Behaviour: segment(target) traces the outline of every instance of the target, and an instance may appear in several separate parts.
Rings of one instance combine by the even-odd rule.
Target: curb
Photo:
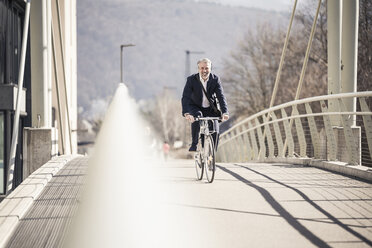
[[[46,185],[61,168],[70,161],[75,158],[82,155],[64,155],[53,158],[34,172],[27,178],[10,194],[0,203],[0,247],[4,247],[16,228],[20,220],[38,197]]]
[[[264,162],[268,162],[275,163],[281,162],[295,164],[299,164],[307,166],[310,166],[330,171],[334,172],[351,177],[359,179],[372,183],[372,168],[360,165],[351,165],[343,162],[339,162],[322,160],[317,160],[309,158],[277,158],[275,159],[265,159]]]

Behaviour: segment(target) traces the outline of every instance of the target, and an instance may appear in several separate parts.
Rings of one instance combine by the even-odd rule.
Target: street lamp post
[[[190,70],[190,54],[204,54],[204,52],[202,51],[193,51],[187,50],[185,51],[186,53],[186,62],[185,77],[187,78],[190,74],[191,73]]]
[[[124,47],[128,47],[135,46],[134,44],[122,44],[120,47],[121,51],[120,56],[120,73],[121,77],[120,78],[120,82],[123,83],[123,49]]]

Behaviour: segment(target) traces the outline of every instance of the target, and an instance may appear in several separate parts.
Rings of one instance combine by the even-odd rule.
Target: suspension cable
[[[298,100],[302,88],[304,77],[305,72],[307,67],[308,60],[313,39],[315,32],[318,16],[321,4],[321,0],[319,0],[318,3],[318,5],[316,13],[314,17],[314,19],[311,31],[309,41],[307,47],[303,65],[297,90],[295,98],[295,100]]]
[[[278,86],[281,74],[283,64],[286,53],[287,48],[293,21],[297,4],[297,0],[295,0],[293,7],[291,16],[286,35],[285,42],[283,46],[283,48],[279,65],[274,86],[270,103],[269,108],[270,108],[273,106],[276,96]]]
[[[312,43],[315,32],[318,16],[322,0],[318,0],[318,5],[314,19],[310,35],[307,47],[303,65],[296,93],[295,100],[298,100],[302,87],[305,73],[307,66],[309,56]],[[287,148],[287,140],[286,138],[283,149],[283,152],[284,154]],[[291,119],[289,125],[290,123],[290,130],[292,127],[293,123],[293,119]]]
[[[279,82],[283,65],[284,64],[284,60],[286,53],[287,48],[293,21],[295,14],[297,4],[297,0],[295,0],[294,3],[292,10],[291,16],[286,35],[285,41],[283,47],[279,65],[277,72],[276,79],[275,81],[273,90],[269,107],[270,109],[274,104],[274,103],[276,96]],[[267,121],[270,121],[271,116],[268,112]],[[265,140],[266,134],[266,129],[265,129],[263,135]]]
[[[65,105],[67,121],[68,133],[70,148],[70,154],[74,153],[73,152],[72,139],[72,133],[70,119],[69,103],[68,99],[67,86],[67,78],[66,80],[67,74],[66,76],[65,62],[64,57],[65,59],[64,49],[63,51],[64,45],[62,35],[61,17],[60,12],[60,7],[58,1],[58,0],[56,2],[57,13],[58,27],[59,33],[61,58],[63,73],[64,80],[63,81],[64,85]]]

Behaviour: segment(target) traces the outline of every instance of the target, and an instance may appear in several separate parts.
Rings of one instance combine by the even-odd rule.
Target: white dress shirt
[[[203,98],[202,103],[202,107],[205,108],[210,107],[210,104],[208,99],[204,93],[203,89],[202,91]],[[208,80],[208,78],[205,82],[203,79],[199,74],[200,80],[200,81],[202,84],[205,90],[206,92],[207,90],[207,86],[206,88]]]

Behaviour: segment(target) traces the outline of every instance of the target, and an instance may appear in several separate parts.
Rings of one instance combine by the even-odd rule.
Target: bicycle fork
[[[200,150],[195,153],[194,158],[194,159],[201,158],[201,161],[203,164],[205,155],[204,153],[205,151],[204,152],[204,147],[201,147]],[[200,156],[201,155],[203,156]]]

